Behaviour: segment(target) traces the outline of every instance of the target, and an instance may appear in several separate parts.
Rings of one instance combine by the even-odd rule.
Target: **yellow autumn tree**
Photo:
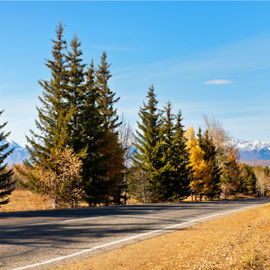
[[[208,194],[212,192],[213,186],[211,183],[211,164],[210,164],[204,160],[204,151],[200,148],[199,144],[199,140],[196,136],[194,132],[194,128],[193,127],[189,127],[185,134],[185,136],[187,140],[187,148],[190,154],[190,165],[192,168],[193,173],[192,174],[192,180],[190,184],[191,189],[192,189],[195,194],[196,195],[200,195],[201,198],[202,194]]]
[[[45,194],[49,195],[53,202],[53,207],[56,207],[68,205],[72,207],[76,207],[83,194],[81,173],[82,171],[82,163],[77,154],[74,153],[73,149],[69,148],[66,148],[62,151],[56,151],[50,156],[51,168],[46,168],[39,165],[34,165],[31,171],[34,178],[39,179],[40,190]]]

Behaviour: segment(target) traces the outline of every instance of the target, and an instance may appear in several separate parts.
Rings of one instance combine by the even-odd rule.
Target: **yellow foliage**
[[[190,166],[192,167],[193,171],[193,180],[192,180],[190,185],[193,190],[198,194],[201,194],[210,193],[213,188],[211,184],[211,165],[210,163],[205,161],[204,158],[204,151],[200,148],[198,139],[195,135],[193,126],[192,128],[191,126],[186,132],[185,136],[187,139],[187,148],[190,153]]]
[[[229,149],[228,150],[228,161],[231,162],[237,161],[238,157],[237,159],[238,152],[237,154],[237,150],[232,147]]]
[[[78,200],[81,196],[82,189],[81,184],[81,171],[82,163],[78,156],[74,153],[72,149],[68,148],[61,152],[57,151],[49,158],[53,165],[53,168],[49,169],[36,165],[32,170],[32,174],[35,178],[39,179],[39,182],[43,189],[43,192],[53,198],[64,202],[76,204]]]

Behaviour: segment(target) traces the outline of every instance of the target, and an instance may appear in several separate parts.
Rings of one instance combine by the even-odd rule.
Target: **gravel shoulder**
[[[69,270],[74,269],[83,270],[96,269],[100,270],[105,269],[235,269],[270,269],[270,204],[226,216],[184,229],[180,229],[175,232],[167,234],[140,242],[134,244],[83,260],[79,262],[56,268],[58,270]]]

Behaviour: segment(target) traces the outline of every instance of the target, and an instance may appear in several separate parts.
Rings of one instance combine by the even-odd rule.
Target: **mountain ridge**
[[[270,142],[264,142],[259,140],[251,141],[244,140],[238,139],[232,139],[230,142],[239,150],[240,158],[240,160],[270,160]]]
[[[229,142],[232,144],[239,150],[240,157],[240,161],[242,162],[254,164],[268,164],[267,161],[269,161],[270,166],[270,142],[265,142],[258,140],[252,141],[237,139],[233,139]],[[10,143],[9,149],[14,148],[13,153],[8,156],[6,161],[10,167],[14,164],[22,164],[24,159],[29,158],[29,154],[26,148],[20,145],[13,140],[9,139],[9,140],[4,141]]]
[[[15,164],[23,164],[23,160],[27,159],[29,156],[29,154],[26,148],[24,147],[23,147],[13,140],[9,139],[8,139],[3,142],[4,143],[9,143],[8,151],[9,150],[14,149],[12,153],[7,157],[5,161],[8,165],[10,167],[14,166],[12,165]]]

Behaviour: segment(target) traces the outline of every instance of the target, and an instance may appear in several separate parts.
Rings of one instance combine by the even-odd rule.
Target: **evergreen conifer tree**
[[[6,122],[0,125],[0,205],[9,203],[9,198],[6,197],[11,194],[14,189],[14,185],[15,183],[12,179],[13,172],[12,169],[8,169],[7,167],[7,163],[4,163],[6,158],[12,153],[13,149],[8,149],[10,144],[6,142],[6,138],[8,137],[10,133],[5,133],[2,129],[6,126],[7,122]],[[0,111],[0,116],[2,115],[3,111]]]
[[[93,61],[92,61],[86,73],[85,81],[83,86],[84,90],[83,101],[83,105],[79,119],[81,124],[81,132],[82,136],[81,141],[82,145],[86,148],[86,152],[83,158],[82,157],[83,163],[82,176],[85,194],[85,199],[89,205],[95,205],[104,201],[107,194],[107,185],[106,170],[104,163],[107,157],[102,154],[102,150],[107,143],[104,139],[106,134],[106,130],[103,125],[104,121],[98,106],[97,101],[99,95],[97,86],[95,84],[95,78],[94,73],[95,73]]]
[[[172,107],[170,101],[164,109],[164,114],[161,119],[159,139],[154,152],[159,162],[155,169],[156,184],[153,188],[156,199],[162,201],[172,201],[178,199],[178,200],[189,195],[189,187],[191,170],[189,164],[189,155],[186,149],[186,141],[182,124],[181,113],[178,113],[177,118],[172,112]],[[176,124],[174,123],[176,117]]]
[[[221,181],[223,185],[223,189],[225,197],[225,199],[227,195],[236,195],[239,190],[241,183],[240,167],[237,160],[237,154],[236,150],[232,147],[228,147],[227,152],[226,160],[224,163],[222,168]]]
[[[172,146],[174,135],[174,120],[175,116],[171,113],[172,107],[170,101],[165,108],[161,117],[161,122],[159,130],[159,140],[158,140],[154,150],[156,161],[156,166],[153,167],[153,173],[155,176],[155,180],[152,184],[152,188],[153,196],[156,201],[161,201],[174,200],[176,196],[174,182],[176,179],[173,178],[173,173],[175,169],[172,158],[173,158],[173,144]]]
[[[101,57],[101,62],[95,74],[96,80],[95,82],[98,90],[99,96],[97,101],[100,109],[100,111],[104,119],[104,124],[110,131],[115,132],[116,128],[120,126],[119,118],[117,114],[117,109],[115,109],[114,105],[119,101],[120,97],[116,98],[115,97],[116,93],[111,90],[108,84],[109,80],[112,76],[109,70],[110,66],[107,61],[107,56],[105,52],[104,51]]]
[[[160,129],[160,114],[157,107],[158,102],[155,95],[153,85],[149,89],[147,96],[148,101],[140,108],[139,115],[141,121],[137,122],[138,128],[136,131],[136,141],[134,145],[136,149],[132,159],[136,168],[142,172],[144,176],[145,181],[145,185],[147,189],[151,191],[153,199],[155,200],[155,193],[153,187],[158,186],[159,178],[155,175],[155,171],[160,168],[160,161],[157,157],[157,145],[159,141]]]
[[[121,161],[121,153],[117,152],[120,148],[117,139],[117,134],[112,123],[116,123],[117,113],[113,106],[117,100],[114,100],[114,94],[109,88],[108,81],[111,76],[109,70],[109,66],[106,61],[106,55],[104,52],[99,69],[95,72],[93,60],[86,74],[84,71],[85,65],[82,63],[80,46],[81,44],[75,35],[70,44],[71,49],[66,58],[68,65],[68,85],[67,98],[69,107],[76,109],[69,123],[70,133],[70,144],[76,152],[82,157],[83,163],[83,180],[85,191],[85,200],[91,205],[95,205],[99,203],[104,203],[108,204],[110,200],[109,192],[118,188],[115,182],[119,182],[121,175],[121,168],[117,178],[114,170],[116,165]]]
[[[82,116],[85,104],[85,76],[85,72],[84,70],[86,65],[82,63],[82,52],[80,48],[81,43],[76,35],[75,35],[70,43],[70,50],[65,57],[66,58],[68,82],[66,92],[66,97],[68,106],[73,109],[73,114],[70,118],[68,125],[70,137],[69,145],[73,148],[76,153],[82,156],[86,150],[86,147],[82,143],[82,139],[84,128],[83,129],[85,118],[82,122]]]
[[[241,175],[240,173],[241,180],[242,180],[238,191],[241,193],[244,193],[248,195],[256,195],[256,189],[257,179],[252,167],[246,164],[241,164],[240,169]]]
[[[174,185],[175,194],[177,199],[182,199],[190,195],[190,184],[192,177],[192,170],[190,166],[190,158],[186,143],[187,143],[187,139],[185,137],[185,133],[184,128],[182,124],[182,116],[180,111],[176,117],[176,122],[174,135],[172,143],[172,162],[175,169],[173,173]]]
[[[42,192],[37,178],[31,173],[31,169],[36,166],[51,170],[54,166],[52,157],[54,153],[63,151],[68,145],[70,139],[69,124],[75,112],[75,108],[70,108],[67,100],[68,78],[65,56],[64,52],[66,48],[66,43],[63,37],[64,26],[60,23],[56,30],[57,39],[52,41],[53,42],[52,55],[52,60],[47,60],[46,65],[50,70],[51,74],[51,80],[40,80],[39,83],[43,90],[42,97],[38,97],[41,103],[41,107],[37,108],[38,112],[38,120],[35,121],[39,134],[31,130],[30,129],[31,137],[27,136],[26,138],[29,145],[27,148],[30,155],[29,161],[25,161],[25,165],[28,170],[27,176],[29,180],[28,185],[27,183],[28,188],[38,192]],[[25,172],[20,173],[25,174]]]
[[[109,202],[120,203],[122,198],[123,189],[125,189],[125,185],[123,184],[124,158],[124,151],[118,138],[118,130],[117,130],[121,123],[117,114],[117,110],[114,105],[119,101],[119,97],[115,98],[116,93],[111,90],[109,86],[109,80],[112,76],[109,69],[110,66],[107,62],[107,56],[104,51],[101,57],[101,62],[95,73],[95,86],[97,87],[98,95],[97,102],[99,110],[103,120],[102,125],[105,131],[105,134],[103,138],[103,146],[100,153],[104,158],[103,167],[106,171],[106,176],[105,174],[103,184],[105,185],[101,190],[104,196],[104,201],[107,205]]]
[[[68,71],[67,101],[70,108],[74,108],[74,113],[69,122],[69,132],[71,135],[68,143],[81,158],[83,162],[82,171],[84,191],[84,200],[90,205],[94,205],[107,201],[108,195],[108,178],[105,166],[105,162],[108,156],[103,154],[103,150],[108,143],[106,140],[106,130],[104,126],[105,117],[101,115],[101,108],[98,104],[100,95],[98,86],[95,80],[95,70],[93,60],[85,72],[86,65],[82,63],[82,52],[80,48],[81,43],[75,34],[70,44],[71,49],[67,54],[66,59]]]
[[[60,23],[56,30],[57,36],[57,40],[53,40],[52,60],[47,60],[46,66],[51,70],[51,80],[40,80],[39,83],[43,89],[43,97],[38,97],[43,107],[37,108],[38,112],[39,120],[36,120],[36,127],[40,130],[40,134],[36,134],[33,130],[30,131],[33,136],[32,138],[28,137],[27,138],[28,143],[32,146],[27,148],[30,154],[30,160],[32,164],[38,163],[42,163],[46,164],[47,159],[53,149],[62,150],[66,145],[66,141],[70,134],[68,134],[68,121],[70,121],[72,109],[69,108],[66,101],[66,96],[68,76],[66,68],[66,64],[64,56],[64,51],[66,47],[66,43],[63,39],[63,25]]]

